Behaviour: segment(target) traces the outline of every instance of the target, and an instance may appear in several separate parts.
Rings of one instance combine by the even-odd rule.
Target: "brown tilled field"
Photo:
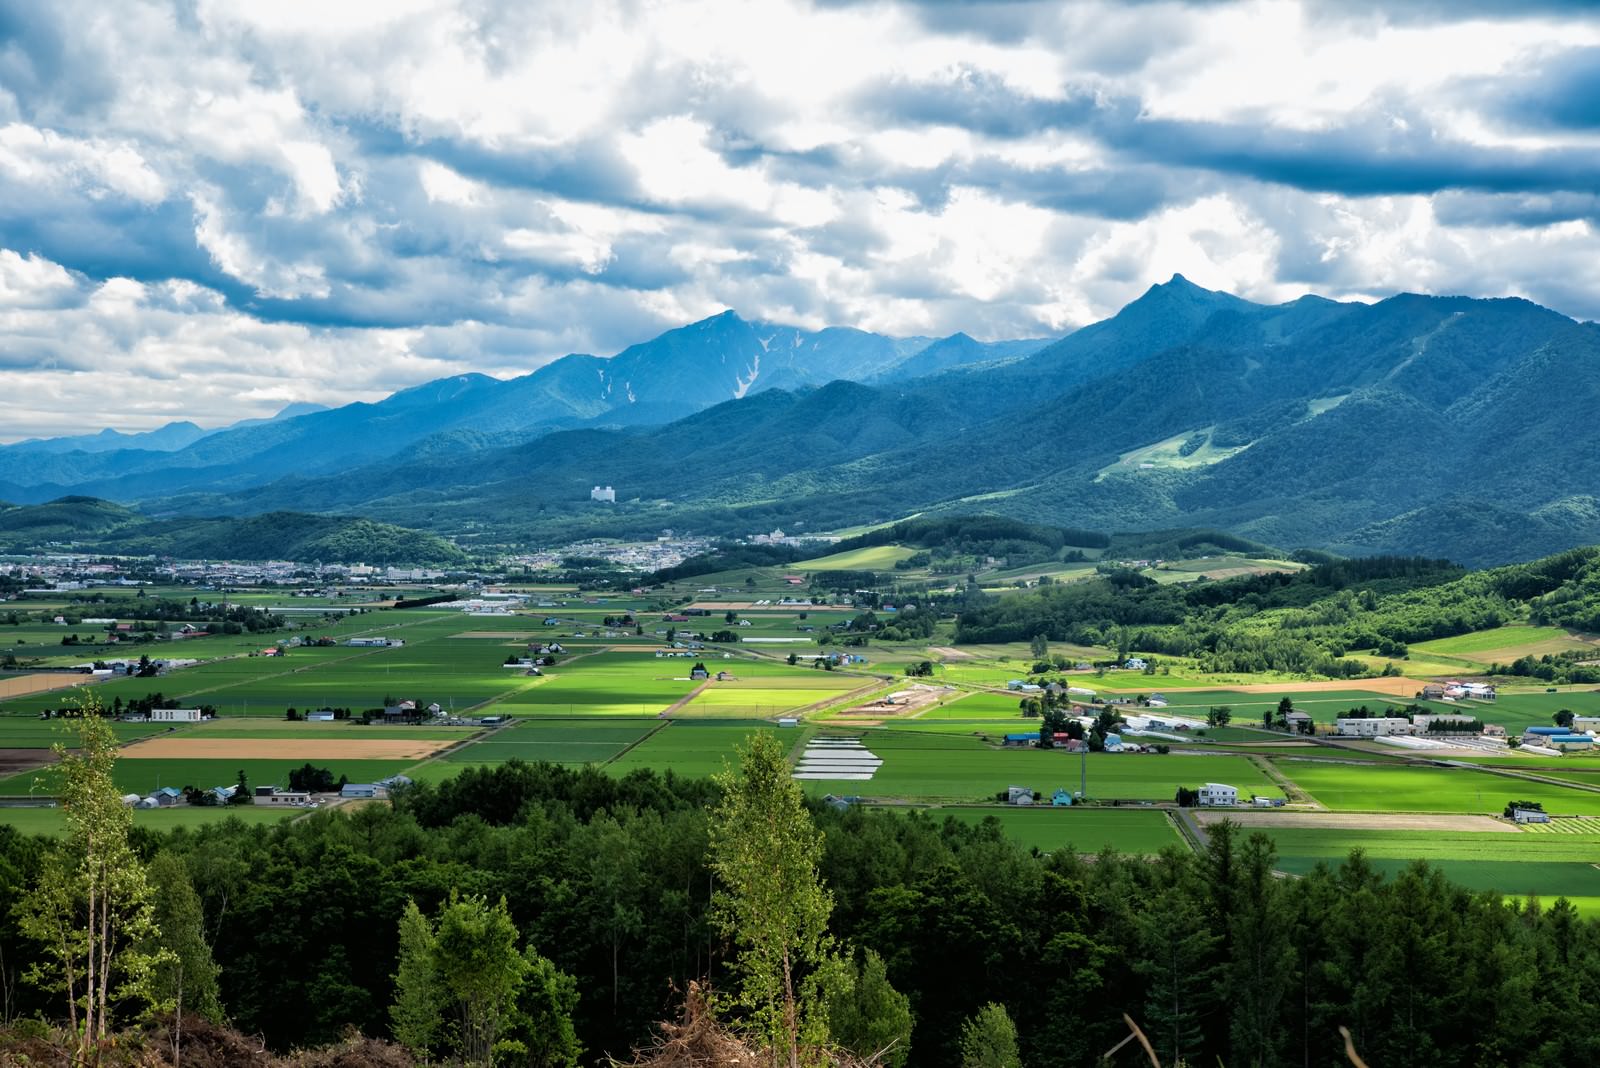
[[[121,759],[268,759],[319,760],[343,759],[356,760],[387,760],[422,759],[453,743],[449,741],[389,739],[325,739],[303,738],[264,739],[173,737],[159,737],[127,747],[120,753]]]
[[[0,749],[0,778],[39,768],[54,762],[56,757],[49,749]]]

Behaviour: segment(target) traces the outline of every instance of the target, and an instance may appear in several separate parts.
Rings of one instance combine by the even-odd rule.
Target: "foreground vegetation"
[[[1539,906],[1460,888],[1420,861],[1387,878],[1359,853],[1279,880],[1272,841],[1217,826],[1200,854],[1169,847],[1152,861],[1105,852],[1088,864],[1071,851],[1041,854],[1010,842],[995,823],[815,807],[803,818],[822,832],[815,870],[827,895],[827,930],[843,961],[882,960],[884,981],[905,998],[913,1022],[905,1065],[962,1064],[963,1023],[992,1003],[1005,1008],[1026,1065],[1088,1065],[1123,1036],[1122,1010],[1142,1023],[1166,1063],[1337,1064],[1344,1059],[1337,1027],[1348,1026],[1368,1063],[1385,1065],[1581,1064],[1600,1058],[1600,1037],[1587,1028],[1545,1027],[1541,1021],[1575,1018],[1600,975],[1600,926],[1561,902]],[[142,859],[175,858],[160,895],[185,878],[194,887],[227,1018],[282,1049],[337,1040],[348,1025],[388,1035],[408,901],[424,916],[448,915],[454,901],[504,902],[507,927],[548,961],[539,1004],[566,1006],[586,1063],[646,1041],[652,1021],[673,1015],[690,980],[738,990],[740,974],[728,970],[744,919],[713,904],[737,868],[713,863],[711,808],[727,787],[641,772],[621,778],[516,762],[415,789],[386,804],[264,829],[231,822],[158,836],[133,830],[130,843]],[[28,898],[53,854],[40,841],[0,828],[0,887],[10,901]],[[18,984],[18,964],[39,952],[9,914],[0,930],[7,978],[22,1013],[60,1011],[42,988]],[[813,941],[796,980],[828,964]],[[496,1063],[565,1063],[510,1053]]]

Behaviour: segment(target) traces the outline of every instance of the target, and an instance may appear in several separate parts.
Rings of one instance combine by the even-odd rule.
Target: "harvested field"
[[[89,676],[82,674],[60,673],[37,673],[25,675],[0,677],[0,699],[21,697],[29,695],[76,687],[89,681]]]
[[[339,739],[283,738],[262,739],[165,737],[150,740],[124,748],[119,756],[126,760],[157,759],[193,760],[198,759],[278,759],[326,761],[344,759],[369,760],[402,760],[426,758],[450,743],[434,740],[396,739]]]
[[[918,684],[899,692],[906,695],[892,704],[883,699],[838,710],[844,716],[872,716],[884,718],[914,716],[944,698],[956,694],[943,688]]]
[[[0,749],[0,778],[35,769],[54,762],[55,756],[49,749],[24,748],[22,749]]]
[[[1505,833],[1515,834],[1523,833],[1515,825],[1487,816],[1466,814],[1372,813],[1358,815],[1316,812],[1264,811],[1231,811],[1202,811],[1194,813],[1199,822],[1209,824],[1230,820],[1246,829],[1265,828],[1442,831]]]
[[[972,653],[946,646],[931,646],[929,650],[930,654],[936,655],[947,661],[971,660],[976,658]]]

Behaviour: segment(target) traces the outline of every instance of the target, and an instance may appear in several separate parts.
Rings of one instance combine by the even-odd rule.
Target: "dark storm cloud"
[[[1307,190],[1357,196],[1434,193],[1445,190],[1462,189],[1490,192],[1549,192],[1593,187],[1600,179],[1600,151],[1588,148],[1529,150],[1477,146],[1442,138],[1425,129],[1401,129],[1376,116],[1358,124],[1327,131],[1300,131],[1236,123],[1207,123],[1166,120],[1142,120],[1101,126],[1101,135],[1110,147],[1148,162],[1207,169]]]

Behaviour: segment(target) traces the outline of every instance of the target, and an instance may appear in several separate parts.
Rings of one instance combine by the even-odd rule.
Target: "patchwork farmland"
[[[61,675],[25,676],[0,694],[0,802],[0,823],[47,834],[59,828],[59,812],[35,806],[53,793],[50,746],[71,743],[70,723],[40,715],[77,706],[87,690],[108,708],[151,698],[215,714],[200,723],[119,723],[118,787],[143,796],[160,787],[286,786],[290,772],[308,764],[357,784],[403,776],[422,784],[441,782],[467,768],[540,761],[621,776],[642,772],[697,777],[721,772],[753,732],[776,732],[807,795],[918,812],[913,818],[972,822],[1041,850],[1157,852],[1194,844],[1172,803],[1179,790],[1222,782],[1281,820],[1241,811],[1239,819],[1273,839],[1284,873],[1341,861],[1355,848],[1385,872],[1423,856],[1470,886],[1517,894],[1566,895],[1585,910],[1600,908],[1600,831],[1600,757],[1540,762],[1514,754],[1463,753],[1446,762],[1384,745],[1262,731],[1285,698],[1322,730],[1353,707],[1381,716],[1417,702],[1424,711],[1489,713],[1511,731],[1549,722],[1558,710],[1600,715],[1600,691],[1534,687],[1504,690],[1495,703],[1420,700],[1412,678],[1337,682],[1278,676],[1206,675],[1176,660],[1164,676],[1120,667],[1080,673],[1072,682],[1081,703],[1186,726],[1126,733],[1124,751],[1086,753],[1004,744],[1006,736],[1036,736],[1041,720],[1024,712],[1030,650],[1017,644],[953,646],[943,631],[925,641],[832,650],[815,637],[851,617],[834,609],[781,603],[785,584],[758,570],[756,587],[696,590],[695,616],[641,596],[581,598],[573,588],[542,587],[547,606],[485,620],[444,607],[375,611],[302,625],[325,644],[282,645],[281,655],[263,655],[259,637],[207,638],[193,645],[198,663],[149,678],[116,677],[64,688]],[[1511,651],[1581,647],[1587,639],[1549,628],[1505,627],[1421,645],[1416,661],[1466,665]],[[894,548],[819,558],[793,572],[887,568],[913,554]],[[182,807],[137,815],[144,827],[198,826],[239,812]],[[1522,827],[1501,816],[1510,801],[1541,803],[1554,823]],[[738,631],[739,642],[685,642],[681,634],[721,628]],[[1469,830],[1395,825],[1394,820],[1477,820]],[[1104,660],[1105,648],[1053,644],[1068,659]],[[242,818],[269,824],[298,814],[246,806]],[[1232,714],[1229,726],[1204,727],[1209,711],[1223,705]],[[1036,805],[1003,804],[1020,794]]]

